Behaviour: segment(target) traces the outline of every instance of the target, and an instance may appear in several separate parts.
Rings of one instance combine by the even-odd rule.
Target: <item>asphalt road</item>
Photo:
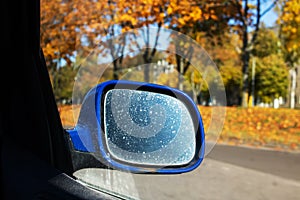
[[[233,146],[223,145],[219,144],[214,146],[213,150],[205,157],[215,160],[228,163],[239,166],[275,175],[285,178],[289,179],[293,179],[300,182],[300,152],[297,153],[281,151],[277,151],[268,149],[264,149],[238,146]]]
[[[87,169],[78,171],[75,175],[83,181],[96,188],[101,188],[101,190],[111,191],[115,194],[118,194],[126,199],[144,199],[169,200],[173,199],[202,200],[266,200],[300,200],[300,154],[249,148],[228,146],[224,145],[216,145],[203,161],[200,167],[191,172],[178,175],[144,175],[124,173],[115,170]]]

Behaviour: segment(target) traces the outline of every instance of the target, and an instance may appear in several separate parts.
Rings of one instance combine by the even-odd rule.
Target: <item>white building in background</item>
[[[291,69],[289,71],[289,84],[288,88],[287,95],[286,97],[281,97],[274,99],[272,103],[269,103],[271,104],[261,102],[257,104],[257,106],[262,107],[269,107],[278,108],[282,107],[289,108],[300,108],[300,66],[295,67],[297,68]]]
[[[159,71],[167,74],[170,73],[174,72],[174,66],[173,64],[169,64],[166,60],[159,60],[155,66],[154,64],[154,68],[158,70],[156,71]]]
[[[153,75],[154,81],[156,81],[160,74],[163,73],[167,74],[172,73],[173,73],[175,69],[174,65],[169,63],[166,60],[162,59],[164,60],[159,60],[155,65],[154,63],[153,70]]]

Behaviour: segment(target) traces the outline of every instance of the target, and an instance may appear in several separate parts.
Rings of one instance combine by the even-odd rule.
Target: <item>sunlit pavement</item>
[[[111,171],[96,169],[87,169],[76,172],[76,176],[80,177],[95,186],[111,191],[136,199],[154,199],[158,200],[165,199],[169,199],[222,200],[226,199],[233,200],[239,200],[243,199],[256,200],[268,199],[273,200],[295,200],[300,198],[300,154],[264,150],[260,149],[244,148],[222,145],[218,145],[208,154],[199,168],[189,173],[177,175],[136,175],[115,171]]]

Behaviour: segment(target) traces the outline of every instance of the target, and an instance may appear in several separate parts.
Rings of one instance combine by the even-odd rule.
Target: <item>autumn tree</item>
[[[92,52],[93,54],[99,53],[103,57],[110,57],[110,59],[113,64],[114,73],[113,74],[115,79],[117,79],[117,72],[119,69],[122,62],[123,50],[124,52],[126,37],[124,36],[118,37],[122,32],[122,27],[126,27],[127,18],[119,18],[118,12],[119,8],[123,6],[121,1],[117,3],[112,1],[93,1],[77,0],[73,1],[61,0],[56,1],[52,0],[43,0],[41,4],[41,43],[49,71],[55,73],[57,68],[60,67],[61,63],[67,63],[67,66],[71,66],[78,56],[79,58],[88,57]]]
[[[127,38],[126,34],[119,38],[120,34],[133,29],[141,29],[139,33],[132,32],[139,35],[143,38],[145,44],[135,41],[135,45],[143,54],[144,63],[151,63],[156,51],[160,34],[161,28],[170,28],[185,33],[183,34],[191,33],[195,24],[203,30],[206,30],[212,34],[212,30],[219,26],[223,26],[227,23],[213,23],[219,20],[217,16],[223,15],[229,12],[224,3],[222,10],[217,11],[219,1],[212,1],[208,4],[206,1],[184,0],[179,2],[176,0],[149,0],[145,1],[123,0],[114,1],[110,0],[106,1],[91,1],[77,0],[73,1],[61,0],[56,1],[52,0],[43,0],[41,6],[41,31],[42,45],[49,68],[54,69],[62,63],[61,59],[71,65],[75,56],[85,57],[92,51],[106,51],[106,54],[110,56],[113,63],[114,71],[114,78],[117,79],[117,72],[121,66],[124,50],[127,42],[134,42],[133,39]],[[149,78],[149,69],[145,66],[145,76],[146,82]],[[156,33],[151,32],[151,27],[155,27]],[[205,22],[205,25],[200,26],[198,22]],[[180,62],[178,62],[178,68],[180,68]],[[209,19],[211,23],[206,23]],[[97,48],[101,46],[105,49]]]
[[[300,58],[299,60],[300,54],[300,29],[299,25],[300,21],[300,2],[297,0],[283,0],[280,6],[280,16],[277,22],[280,26],[280,37],[282,42],[283,50],[285,56],[285,60],[290,68],[291,78],[291,85],[289,98],[290,100],[290,108],[294,108],[295,100],[294,102],[295,97],[296,81],[296,69],[299,64]]]
[[[56,99],[65,98],[64,92],[69,93],[69,87],[63,88],[63,79],[68,79],[61,76],[67,76],[66,72],[71,72],[76,66],[78,58],[82,58],[88,56],[91,51],[92,51],[102,38],[98,35],[104,31],[101,25],[103,25],[102,13],[98,11],[104,9],[106,4],[101,2],[80,0],[69,1],[67,0],[42,0],[41,3],[41,44],[53,87],[56,92]],[[69,69],[60,69],[62,68],[71,68]],[[75,82],[72,79],[72,84]]]
[[[104,22],[101,11],[104,10],[107,5],[101,2],[94,1],[76,0],[72,1],[64,0],[42,0],[41,5],[41,43],[48,67],[52,68],[56,67],[57,63],[62,59],[70,66],[78,49],[89,51],[99,42],[97,38],[99,33],[103,33],[102,26]]]
[[[284,61],[283,57],[277,54],[273,54],[260,58],[256,58],[255,81],[255,91],[256,101],[258,100],[264,103],[273,103],[273,100],[280,97],[284,97],[287,93],[288,83],[288,72],[287,67]],[[251,70],[253,66],[251,66],[250,69]]]
[[[249,73],[254,72],[254,77],[248,77],[252,84],[253,85],[249,85],[249,90],[253,95],[255,92],[255,101],[257,102],[258,98],[262,102],[267,103],[271,103],[276,98],[282,97],[286,95],[288,86],[288,69],[283,56],[282,47],[280,44],[280,41],[275,30],[266,27],[263,23],[262,26],[258,33],[256,41],[253,46],[251,63],[254,63],[254,65],[250,65],[249,69]]]
[[[186,90],[191,90],[192,96],[191,94],[193,101],[197,104],[205,102],[206,105],[208,105],[210,98],[209,92],[208,89],[208,84],[210,84],[206,82],[209,80],[205,80],[207,77],[203,77],[203,73],[202,75],[198,70],[193,67],[189,67],[185,75],[185,79],[186,81],[184,82],[187,88]],[[212,80],[212,77],[209,77],[210,78],[209,82],[213,81]],[[200,101],[198,100],[201,99]]]
[[[249,63],[252,49],[255,42],[257,38],[258,30],[259,32],[260,26],[261,18],[273,8],[277,4],[278,0],[273,0],[269,6],[262,11],[262,4],[267,1],[259,0],[252,1],[248,0],[230,0],[230,4],[236,8],[238,15],[235,19],[235,24],[234,22],[232,31],[236,31],[242,39],[241,51],[242,71],[243,76],[242,85],[242,99],[241,103],[243,107],[248,107],[249,83]]]
[[[251,52],[253,56],[261,58],[272,55],[273,54],[277,54],[277,55],[281,54],[282,57],[282,47],[280,43],[280,40],[278,36],[277,30],[273,28],[269,28],[263,23],[262,22],[260,30],[258,31],[257,38],[253,45],[252,52]]]
[[[191,4],[195,6],[193,12],[189,12],[181,11],[183,13],[178,13],[174,12],[175,17],[176,15],[178,21],[174,20],[176,22],[168,26],[172,29],[181,33],[189,36],[199,44],[205,49],[204,42],[207,41],[216,41],[211,38],[222,38],[223,34],[228,31],[229,27],[229,20],[233,18],[236,14],[235,8],[225,0],[205,1],[201,0],[199,1],[193,1]],[[173,41],[174,48],[176,48],[176,52],[180,52],[181,55],[177,54],[174,59],[170,59],[175,61],[179,75],[178,79],[179,79],[178,86],[179,90],[183,88],[183,78],[188,69],[190,64],[188,60],[194,55],[193,49],[189,44],[190,41],[186,41],[186,45],[181,41]],[[176,3],[174,3],[175,10],[171,7],[169,12],[176,10],[177,12],[180,11],[181,7],[177,7]],[[192,17],[194,23],[190,23]]]
[[[173,0],[169,1],[163,0],[151,0],[147,1],[126,1],[127,6],[125,6],[121,9],[119,13],[123,13],[120,18],[125,18],[129,20],[125,29],[125,30],[142,27],[140,34],[142,36],[144,44],[137,42],[137,46],[139,50],[143,52],[144,64],[151,63],[154,56],[157,51],[157,47],[162,29],[165,28],[173,29],[176,25],[179,29],[184,26],[189,27],[193,26],[193,22],[194,23],[202,18],[201,12],[202,12],[198,5],[195,4],[195,1],[191,0],[185,0],[181,1]],[[148,82],[149,80],[149,66],[145,65],[144,71],[145,81]]]
[[[180,34],[184,34],[188,35],[188,34],[196,22],[203,20],[203,10],[201,10],[200,6],[196,4],[196,1],[180,1],[179,4],[177,0],[172,0],[169,4],[167,9],[168,17],[169,28],[180,33],[173,35],[177,36],[172,40],[173,51],[177,52],[174,60],[176,63],[178,74],[178,85],[177,87],[181,90],[183,90],[183,77],[187,70],[190,64],[189,61],[193,53],[193,48],[189,45],[190,41],[182,41],[175,38],[180,36]]]
[[[138,31],[132,31],[130,36],[133,36],[135,40],[131,40],[135,45],[135,46],[142,55],[144,62],[139,64],[144,64],[144,81],[149,83],[150,79],[150,69],[148,64],[152,62],[156,52],[156,48],[158,44],[159,36],[162,25],[163,26],[165,17],[163,12],[166,6],[167,1],[163,0],[137,1],[131,0],[121,0],[117,2],[118,7],[116,15],[117,19],[116,22],[122,24],[122,33],[133,29],[140,30]],[[151,26],[155,25],[156,29],[151,30]],[[142,41],[138,41],[141,37]]]
[[[240,53],[239,49],[236,47],[241,44],[241,40],[236,34],[230,33],[225,33],[221,39],[220,45],[216,41],[214,45],[207,46],[206,50],[207,49],[209,53],[214,59],[219,69],[225,88],[227,103],[228,106],[235,106],[240,105],[240,96],[242,76],[241,66]]]
[[[238,48],[235,48],[241,44],[240,38],[235,34],[226,32],[222,34],[221,38],[219,34],[213,37],[206,38],[208,37],[202,37],[201,42],[202,45],[209,55],[213,60],[219,70],[225,89],[227,101],[227,105],[231,106],[235,105],[239,105],[240,101],[241,81],[242,77],[241,68],[241,62],[239,58],[240,53]],[[210,86],[214,84],[212,79],[208,84]],[[202,83],[202,87],[204,87],[204,83]],[[205,92],[203,89],[201,93]],[[194,85],[197,86],[196,82]],[[205,72],[205,68],[203,71]],[[206,77],[209,79],[210,77]]]
[[[299,25],[300,21],[300,2],[296,0],[284,0],[283,3],[282,8],[282,12],[277,22],[279,23],[280,27],[280,35],[286,55],[286,60],[291,66],[298,63],[300,59],[299,60],[300,50],[300,29]]]

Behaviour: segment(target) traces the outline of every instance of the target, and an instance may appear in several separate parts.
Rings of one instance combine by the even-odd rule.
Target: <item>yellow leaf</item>
[[[190,20],[190,17],[189,16],[185,16],[183,17],[184,23]]]
[[[183,24],[184,26],[185,22],[183,18],[179,18],[178,21],[182,26]]]
[[[173,9],[169,6],[167,10],[168,15],[170,15],[172,13]]]
[[[216,15],[211,15],[211,19],[215,20],[219,20],[218,19]]]

